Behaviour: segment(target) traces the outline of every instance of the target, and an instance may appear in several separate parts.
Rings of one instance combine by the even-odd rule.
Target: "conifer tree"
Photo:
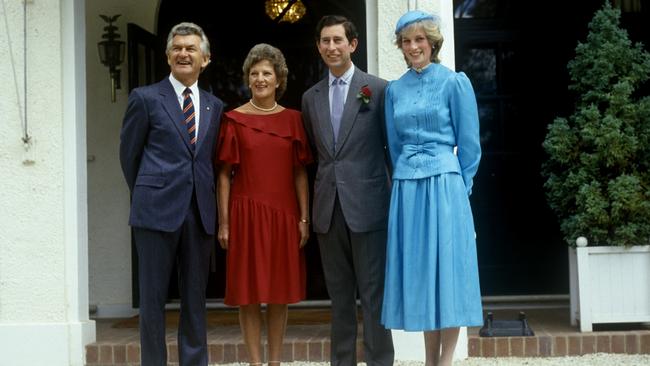
[[[632,44],[626,31],[620,28],[620,10],[612,8],[607,0],[602,9],[598,10],[589,24],[589,33],[585,43],[578,42],[575,58],[568,63],[570,78],[569,90],[576,93],[575,111],[568,118],[558,117],[549,126],[543,146],[549,157],[542,168],[549,205],[559,218],[561,231],[569,244],[573,245],[577,237],[586,236],[591,245],[638,245],[650,244],[650,96],[639,95],[639,90],[650,77],[650,55],[640,43]]]

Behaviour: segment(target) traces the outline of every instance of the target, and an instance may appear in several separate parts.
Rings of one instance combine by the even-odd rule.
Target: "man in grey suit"
[[[329,75],[304,93],[302,100],[302,110],[305,127],[318,160],[318,169],[315,181],[313,212],[313,229],[317,235],[328,292],[332,302],[331,347],[331,365],[355,365],[357,326],[356,294],[358,290],[362,308],[365,363],[369,365],[393,365],[394,355],[391,333],[380,324],[384,281],[387,217],[389,201],[388,161],[385,147],[384,106],[383,100],[386,81],[365,73],[354,66],[350,57],[357,47],[358,37],[354,24],[342,16],[331,15],[321,18],[316,29],[317,48],[329,70]]]

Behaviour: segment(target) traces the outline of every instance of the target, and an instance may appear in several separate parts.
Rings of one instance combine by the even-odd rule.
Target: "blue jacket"
[[[168,78],[158,83],[134,89],[130,94],[120,136],[120,163],[132,196],[129,222],[131,226],[160,231],[171,232],[177,230],[182,223],[190,206],[193,194],[195,194],[203,226],[206,232],[211,235],[215,233],[216,213],[216,205],[214,163],[216,148],[216,143],[223,106],[221,101],[204,90],[200,91],[200,110],[199,132],[195,148],[191,147],[188,133],[183,123],[183,114],[175,92]]]
[[[387,138],[393,169],[393,179],[420,179],[444,173],[454,172],[462,175],[468,195],[471,191],[473,178],[477,171],[481,155],[479,136],[479,124],[477,106],[471,83],[464,73],[457,73],[439,64],[431,64],[419,73],[411,69],[399,79],[390,83],[387,89],[385,102]],[[457,156],[453,151],[457,146]]]

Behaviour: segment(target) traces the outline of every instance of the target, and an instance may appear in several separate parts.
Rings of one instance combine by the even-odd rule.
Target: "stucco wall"
[[[0,105],[3,127],[0,131],[0,326],[0,354],[4,363],[15,366],[40,364],[83,365],[84,345],[95,340],[95,326],[88,318],[87,285],[86,170],[82,161],[85,154],[85,85],[83,70],[84,23],[78,20],[83,12],[83,1],[67,0],[45,2],[27,1],[26,33],[23,29],[24,10],[22,1],[12,0],[0,3],[0,52],[6,56],[0,67],[0,79],[3,83]],[[25,113],[30,139],[29,149],[23,148],[23,117]]]
[[[88,178],[89,267],[90,305],[97,305],[98,317],[124,316],[130,312],[131,296],[131,262],[130,233],[128,225],[129,194],[120,169],[118,155],[120,130],[128,96],[127,70],[128,66],[126,62],[120,66],[122,88],[117,91],[117,101],[112,103],[108,68],[100,62],[97,49],[97,43],[102,40],[103,29],[107,24],[98,16],[121,14],[116,23],[122,41],[127,41],[126,28],[127,23],[134,23],[153,33],[159,0],[136,1],[116,0],[108,2],[97,0],[91,0],[86,3],[87,81],[87,130]]]
[[[453,17],[453,0],[425,0],[413,1],[377,0],[378,4],[378,20],[377,24],[378,50],[378,75],[385,79],[390,80],[398,79],[407,69],[404,59],[400,50],[394,45],[394,33],[395,25],[400,16],[409,10],[420,10],[440,15],[442,19],[442,24],[441,28],[444,39],[444,43],[440,53],[441,63],[454,70],[455,60],[454,56]]]
[[[399,78],[406,70],[406,66],[401,52],[397,49],[393,43],[394,38],[394,27],[400,16],[408,10],[408,1],[378,0],[378,15],[377,32],[378,42],[378,75],[387,80],[393,80]]]
[[[0,13],[0,52],[5,56],[0,68],[0,78],[3,82],[0,110],[3,127],[0,131],[0,227],[0,323],[31,322],[55,322],[65,320],[64,257],[64,218],[62,103],[60,8],[58,2],[35,2],[28,5],[27,34],[27,122],[32,141],[31,149],[26,153],[21,140],[24,108],[24,64],[23,8],[22,1],[3,1],[4,14]],[[23,164],[25,158],[33,159],[33,163]]]

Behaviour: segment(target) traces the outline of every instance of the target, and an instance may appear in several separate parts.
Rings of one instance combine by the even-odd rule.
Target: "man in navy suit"
[[[142,366],[162,366],[167,364],[164,310],[169,282],[174,264],[177,264],[181,305],[178,339],[179,365],[207,365],[208,359],[205,320],[205,298],[210,254],[215,242],[216,200],[215,196],[214,161],[217,137],[223,106],[220,100],[197,86],[198,75],[210,62],[209,41],[201,28],[193,23],[180,23],[172,28],[168,36],[166,52],[171,74],[159,83],[135,89],[130,94],[120,136],[120,163],[132,197],[129,223],[133,228],[139,263],[141,362]]]

